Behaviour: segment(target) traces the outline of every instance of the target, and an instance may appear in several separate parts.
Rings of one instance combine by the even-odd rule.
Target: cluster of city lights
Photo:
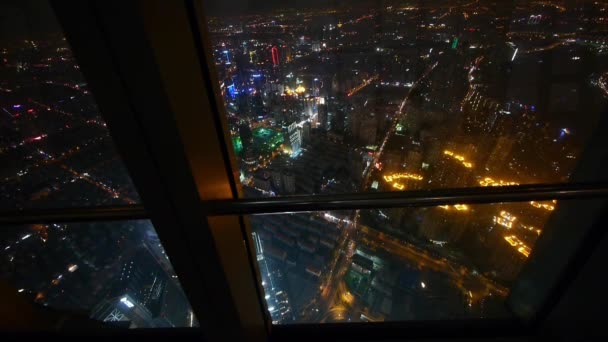
[[[536,228],[533,226],[527,226],[523,224],[521,224],[521,227],[530,231],[534,231],[535,232],[539,235],[541,234],[541,230]]]
[[[541,208],[549,211],[553,211],[555,208],[556,207],[552,204],[540,203],[535,201],[531,201],[530,203],[533,207],[541,209]],[[556,201],[553,201],[553,203],[556,203]]]
[[[447,155],[461,162],[463,166],[464,166],[467,168],[472,168],[473,164],[467,161],[466,158],[453,152],[449,150],[444,150],[444,155]]]
[[[354,300],[354,296],[348,291],[346,291],[342,293],[340,297],[344,303],[348,304],[352,304]]]
[[[387,175],[383,176],[384,180],[388,182],[392,182],[398,179],[406,179],[421,180],[424,178],[420,175],[411,173],[394,173]]]
[[[518,238],[514,235],[509,235],[511,236],[505,236],[504,239],[513,247],[517,249],[517,251],[524,255],[526,257],[528,257],[532,249],[525,244]]]
[[[405,187],[406,186],[400,183],[394,183],[393,182],[392,187],[399,190],[404,190]]]
[[[299,85],[299,86],[294,89],[296,90],[294,90],[287,86],[285,89],[284,93],[289,96],[291,96],[296,95],[294,94],[300,95],[304,94],[306,92],[306,88],[301,85]]]
[[[457,211],[467,211],[470,209],[468,205],[464,204],[456,204],[451,206],[449,205],[443,205],[438,207],[441,208],[445,210],[451,210],[452,208],[456,210]]]
[[[507,229],[511,229],[515,220],[516,220],[516,217],[509,213],[503,210],[502,210],[499,215],[500,216],[494,216],[493,218],[493,222],[501,225],[507,228]]]
[[[479,183],[482,187],[493,186],[508,186],[519,185],[519,183],[506,181],[500,180],[495,180],[489,177],[485,177],[485,178],[479,181]]]
[[[364,80],[361,84],[350,90],[347,94],[348,97],[350,97],[358,92],[379,78],[379,75],[376,74],[369,78]]]
[[[384,175],[383,177],[385,181],[392,184],[392,187],[399,190],[403,190],[405,187],[405,185],[401,183],[397,182],[397,180],[402,179],[422,180],[424,178],[420,175],[411,173],[390,173],[392,174]]]

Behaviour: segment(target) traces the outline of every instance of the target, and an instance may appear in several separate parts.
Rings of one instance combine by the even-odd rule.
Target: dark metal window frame
[[[587,182],[490,188],[446,189],[403,192],[284,197],[267,199],[239,199],[239,190],[232,166],[235,159],[227,138],[227,127],[210,52],[201,2],[193,0],[173,1],[126,1],[118,3],[96,0],[76,3],[52,1],[54,9],[93,92],[113,137],[145,205],[108,207],[0,212],[0,225],[57,222],[107,221],[148,218],[152,221],[170,258],[201,325],[201,334],[212,340],[228,340],[232,338],[265,339],[323,338],[356,339],[407,337],[466,337],[528,334],[543,319],[555,298],[571,279],[572,261],[584,262],[584,249],[592,245],[588,236],[597,236],[596,223],[606,207],[608,183]],[[414,207],[461,203],[491,203],[548,199],[597,199],[592,206],[581,200],[574,210],[557,210],[549,224],[554,233],[542,235],[508,301],[509,308],[516,314],[514,319],[419,322],[399,322],[272,326],[264,303],[251,242],[251,235],[242,215],[287,212],[388,207]],[[572,179],[581,180],[605,173],[607,137],[595,136]],[[538,268],[546,265],[552,259],[549,279],[538,279]],[[582,214],[587,218],[576,230],[565,230],[564,222],[576,223]],[[551,250],[557,243],[565,251],[556,257]],[[530,283],[537,285],[536,292],[530,290]]]

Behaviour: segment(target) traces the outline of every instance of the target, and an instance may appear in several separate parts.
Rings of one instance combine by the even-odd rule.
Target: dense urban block
[[[496,186],[569,182],[583,150],[606,106],[608,71],[607,48],[608,8],[605,3],[589,1],[349,1],[337,6],[314,1],[307,5],[248,2],[250,6],[242,9],[210,4],[208,25],[219,82],[245,196],[256,197]],[[268,309],[274,323],[307,322],[338,322],[497,317],[508,315],[502,306],[510,288],[558,204],[555,200],[485,205],[460,204],[418,209],[386,209],[259,216],[250,217]]]

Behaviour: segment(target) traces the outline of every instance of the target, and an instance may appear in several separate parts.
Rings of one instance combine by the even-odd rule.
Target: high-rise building
[[[149,252],[145,247],[141,246],[134,251],[134,255],[129,259],[125,260],[122,264],[120,276],[113,285],[110,293],[119,295],[127,294],[137,302],[143,305],[150,311],[153,316],[157,316],[160,313],[161,299],[167,280],[167,276],[155,259],[151,257]]]
[[[344,108],[341,106],[334,105],[333,107],[330,126],[332,130],[333,131],[337,133],[342,134],[344,133],[346,116]]]
[[[250,127],[248,123],[244,122],[242,122],[238,127],[238,129],[241,140],[242,145],[244,150],[247,150],[252,146],[253,142],[253,135]]]
[[[302,131],[302,144],[305,145],[310,143],[311,136],[310,135],[311,127],[311,123],[307,121],[303,124]]]
[[[94,319],[99,320],[113,326],[133,328],[152,328],[157,327],[152,315],[148,309],[128,294],[126,294],[102,300],[92,311],[90,317]]]
[[[278,66],[280,62],[279,55],[278,47],[277,46],[273,46],[271,49],[272,62],[274,66]]]
[[[328,120],[329,120],[328,113],[328,108],[326,104],[319,104],[318,107],[318,113],[317,120],[318,126],[322,131],[326,131],[327,130],[329,125]]]
[[[283,181],[285,192],[288,194],[294,194],[296,191],[296,179],[295,174],[289,171],[283,174]]]
[[[283,188],[282,172],[278,169],[275,168],[270,170],[271,174],[272,184],[276,190],[280,193],[282,192]]]
[[[109,290],[104,300],[100,302],[92,312],[92,317],[106,321],[129,321],[132,327],[168,327],[181,323],[186,318],[180,314],[173,316],[167,312],[180,313],[187,304],[187,300],[179,288],[178,284],[173,284],[176,280],[168,262],[163,262],[164,257],[159,243],[154,241],[155,236],[149,236],[144,239],[144,243],[132,250],[130,257],[124,259],[120,267],[118,278],[113,280],[109,285]],[[166,301],[167,296],[173,298],[170,302]]]
[[[346,93],[347,89],[349,89],[348,84],[349,82],[343,72],[336,72],[333,77],[332,80],[331,84],[331,88],[333,95],[337,95]],[[341,70],[342,69],[338,66],[337,65],[337,70]]]
[[[288,126],[288,131],[289,141],[291,148],[291,152],[292,156],[298,155],[299,154],[302,143],[302,138],[300,130],[297,123],[295,122],[294,122]]]

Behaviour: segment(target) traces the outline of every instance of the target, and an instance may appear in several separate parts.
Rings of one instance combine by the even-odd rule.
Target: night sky
[[[0,41],[9,41],[19,39],[35,38],[48,33],[56,33],[59,29],[58,24],[47,1],[35,0],[2,0],[0,3]]]
[[[45,34],[58,32],[59,28],[48,0],[0,0],[0,41],[37,38]],[[217,0],[208,1],[203,0],[207,15],[236,15],[280,9],[333,8],[347,5],[351,7],[365,4],[367,6],[383,6],[389,1],[383,0],[374,1],[368,0],[308,0],[304,1],[268,0],[231,0],[227,1]]]
[[[48,33],[55,33],[60,30],[48,1],[42,0],[0,0],[0,41],[35,38]],[[299,0],[295,1],[279,0],[231,0],[227,1],[217,0],[208,1],[204,0],[204,5],[207,15],[238,15],[275,10],[298,9],[338,8],[345,7],[381,8],[396,4],[417,3],[422,1],[370,0]]]
[[[368,7],[382,7],[390,1],[384,0],[379,0],[375,1],[367,0],[301,0],[294,1],[284,0],[239,0],[219,1],[215,0],[213,1],[204,1],[206,10],[209,15],[219,15],[242,14],[260,12],[279,9],[296,9],[319,8],[354,7],[365,5]],[[394,3],[394,1],[389,2]]]

